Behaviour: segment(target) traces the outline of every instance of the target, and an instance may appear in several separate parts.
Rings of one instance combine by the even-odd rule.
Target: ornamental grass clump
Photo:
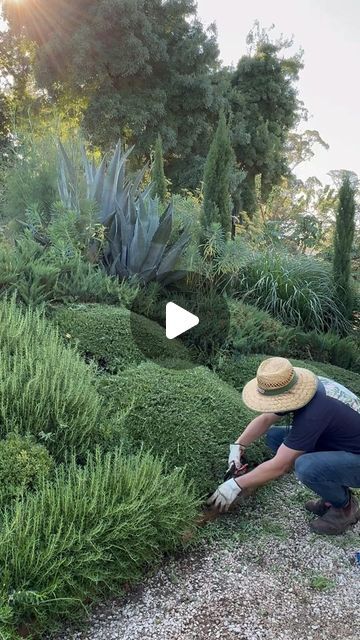
[[[120,449],[103,456],[98,449],[94,455],[89,455],[85,466],[80,469],[73,460],[67,467],[59,466],[52,483],[45,483],[37,494],[28,496],[5,512],[0,533],[0,567],[7,567],[2,576],[0,591],[0,617],[6,630],[27,626],[31,632],[52,631],[64,617],[68,621],[85,613],[85,603],[112,594],[120,594],[124,585],[132,585],[141,579],[145,570],[159,560],[163,554],[173,551],[181,545],[185,533],[192,530],[198,507],[192,487],[186,484],[182,470],[174,470],[166,476],[162,461],[149,453],[142,453],[126,458]]]
[[[95,367],[89,367],[73,349],[66,347],[55,328],[37,311],[28,310],[23,313],[13,300],[0,301],[0,344],[1,356],[0,379],[0,437],[2,438],[10,431],[15,430],[22,434],[30,433],[44,444],[57,461],[62,460],[67,452],[74,451],[78,457],[84,457],[96,438],[103,403],[96,391]]]
[[[267,311],[286,324],[299,327],[306,331],[316,330],[320,332],[333,331],[340,334],[348,332],[349,326],[344,314],[344,308],[337,294],[330,267],[323,262],[308,256],[293,256],[283,253],[268,251],[263,253],[255,253],[247,256],[239,273],[236,288],[236,294],[246,302],[253,304],[264,311]]]

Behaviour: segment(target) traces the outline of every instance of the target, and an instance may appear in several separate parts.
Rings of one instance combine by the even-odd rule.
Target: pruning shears
[[[247,473],[249,465],[247,463],[243,464],[240,468],[237,468],[234,462],[232,462],[224,477],[224,482],[225,482],[230,479],[237,478]]]

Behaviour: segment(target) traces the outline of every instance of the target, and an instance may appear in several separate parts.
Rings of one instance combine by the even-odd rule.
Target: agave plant
[[[86,184],[86,197],[97,204],[99,215],[99,223],[105,227],[105,235],[106,241],[102,251],[102,262],[108,274],[122,278],[135,278],[145,283],[155,279],[162,282],[168,282],[182,276],[183,272],[177,270],[178,262],[189,240],[188,232],[183,233],[174,245],[169,244],[173,221],[173,204],[168,206],[163,216],[159,216],[159,201],[150,197],[151,185],[141,192],[140,187],[146,168],[139,172],[131,182],[126,176],[126,162],[133,148],[123,152],[121,142],[119,142],[110,161],[105,156],[99,165],[88,158],[85,148],[81,149],[82,162]],[[80,211],[80,190],[76,168],[62,144],[59,143],[60,164],[58,185],[61,199],[66,206],[76,211]]]

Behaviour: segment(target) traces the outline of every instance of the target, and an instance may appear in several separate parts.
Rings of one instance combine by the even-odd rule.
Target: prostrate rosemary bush
[[[295,329],[292,332],[288,341],[286,351],[280,349],[279,355],[283,355],[288,356],[289,354],[301,359],[309,359],[334,365],[360,373],[360,344],[355,334],[352,336],[341,338],[333,333],[320,334],[314,331],[307,333],[302,332]]]
[[[256,376],[257,369],[262,361],[269,356],[265,354],[261,355],[242,356],[235,358],[224,358],[216,373],[226,382],[231,385],[240,392],[248,381]],[[299,360],[295,359],[288,355],[295,366],[304,367],[314,372],[315,374],[333,379],[337,381],[348,388],[360,397],[360,375],[342,368],[329,364]]]
[[[124,428],[128,441],[135,451],[143,444],[147,448],[152,448],[161,455],[165,454],[170,469],[186,465],[186,476],[194,481],[197,492],[201,497],[212,491],[223,477],[227,462],[229,444],[237,438],[253,416],[244,406],[238,392],[223,382],[206,368],[200,367],[184,370],[165,369],[152,363],[143,363],[137,367],[127,370],[118,376],[105,376],[101,381],[102,392],[107,399],[126,413]],[[266,454],[266,446],[262,442],[249,449],[249,463],[259,463]]]
[[[360,373],[360,346],[358,341],[351,337],[341,338],[333,333],[320,334],[315,331],[305,333],[299,329],[286,326],[266,312],[260,310],[253,306],[245,304],[239,301],[229,300],[230,318],[230,328],[227,343],[228,352],[245,355],[255,353],[261,353],[286,357],[290,356],[298,358],[334,364]]]
[[[35,490],[42,484],[43,480],[48,478],[54,466],[53,460],[44,446],[35,442],[30,436],[21,436],[16,433],[9,433],[5,439],[0,440],[0,510],[14,499],[18,498],[26,491]]]
[[[95,361],[100,368],[110,373],[114,373],[145,360],[145,356],[135,342],[132,333],[136,329],[137,340],[140,345],[150,343],[159,360],[189,360],[189,354],[180,342],[170,341],[166,338],[164,329],[150,320],[120,307],[97,305],[79,305],[71,307],[62,307],[54,311],[53,319],[59,327],[61,334],[67,342],[73,344],[86,359]]]
[[[84,602],[122,593],[122,587],[133,584],[140,580],[147,568],[157,562],[163,554],[171,552],[181,545],[184,533],[192,529],[198,506],[192,487],[185,482],[183,474],[179,469],[165,475],[162,462],[148,453],[125,458],[120,450],[102,457],[98,450],[94,457],[89,456],[85,468],[78,468],[73,461],[67,468],[59,467],[52,483],[45,484],[37,494],[27,497],[5,513],[0,532],[0,565],[7,570],[2,573],[0,592],[0,619],[3,629],[9,631],[21,624],[34,633],[46,630],[49,634],[64,617],[67,621],[84,613]]]
[[[253,306],[245,304],[239,301],[229,299],[230,325],[227,345],[230,350],[244,354],[259,353],[277,354],[281,350],[287,350],[291,337],[291,330],[268,313],[260,310]]]
[[[0,301],[0,346],[1,356],[0,379],[0,437],[4,437],[9,431],[16,430],[23,434],[32,433],[37,440],[42,440],[56,460],[62,459],[66,450],[74,449],[79,456],[85,455],[90,445],[94,444],[98,430],[102,406],[102,402],[96,391],[96,380],[94,367],[89,367],[73,349],[65,347],[61,338],[50,322],[43,318],[39,312],[27,310],[24,314],[13,301]]]
[[[243,297],[244,301],[254,305],[263,310],[271,313],[274,317],[291,326],[297,326],[306,331],[316,330],[321,332],[332,331],[342,334],[346,333],[349,327],[343,313],[341,302],[337,296],[331,269],[326,263],[307,256],[292,256],[288,254],[271,251],[251,254],[246,258],[236,286],[237,296]]]

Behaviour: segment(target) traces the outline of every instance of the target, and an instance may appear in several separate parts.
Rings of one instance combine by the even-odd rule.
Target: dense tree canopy
[[[136,143],[136,154],[147,154],[159,133],[162,137],[168,167],[167,172],[176,187],[192,178],[192,187],[198,185],[212,133],[212,122],[216,122],[219,109],[216,101],[212,74],[218,69],[218,50],[214,27],[207,32],[196,18],[196,5],[192,0],[105,0],[100,3],[95,0],[51,0],[28,0],[22,5],[6,4],[6,15],[12,30],[24,34],[38,45],[35,67],[36,81],[56,99],[65,93],[73,99],[80,98],[85,99],[84,127],[89,132],[94,143],[105,148],[121,135],[129,143]],[[192,170],[184,177],[188,170],[190,155],[193,163]]]
[[[247,174],[242,186],[240,206],[250,213],[255,211],[255,176],[261,174],[262,178],[262,191],[264,198],[268,196],[273,185],[279,182],[280,178],[289,171],[286,153],[287,136],[298,120],[301,114],[301,104],[298,99],[295,83],[302,65],[301,54],[287,57],[280,55],[293,43],[283,40],[272,42],[268,33],[261,31],[257,25],[248,38],[248,43],[251,47],[249,53],[241,58],[231,78],[231,88],[229,92],[229,99],[232,116],[232,125],[233,143],[237,161],[241,169],[245,170]]]

